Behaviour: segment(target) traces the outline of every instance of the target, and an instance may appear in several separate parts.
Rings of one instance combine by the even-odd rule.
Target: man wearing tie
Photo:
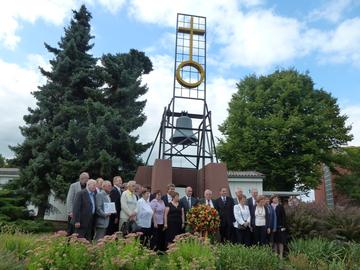
[[[96,181],[92,179],[87,181],[86,188],[78,192],[75,197],[73,208],[73,217],[72,221],[75,227],[75,231],[79,236],[79,238],[85,238],[89,241],[93,240],[92,239],[93,221],[96,208],[95,192],[96,190]]]
[[[106,234],[108,235],[112,235],[113,234],[119,230],[119,223],[120,215],[121,205],[120,201],[122,192],[121,190],[122,182],[123,182],[121,177],[116,175],[113,179],[113,188],[110,193],[110,197],[111,201],[115,203],[116,213],[110,215],[109,223]]]
[[[202,199],[198,202],[201,204],[209,205],[210,207],[214,208],[215,202],[212,198],[212,191],[208,189],[206,189],[204,193],[204,199]]]
[[[186,220],[186,215],[187,213],[190,209],[198,204],[198,200],[196,198],[192,197],[193,190],[192,189],[189,185],[185,190],[186,196],[183,197],[180,201],[180,203],[184,209],[185,213],[185,218]]]
[[[175,192],[175,186],[174,184],[170,184],[167,186],[168,192],[167,190],[167,194],[163,195],[161,199],[163,200],[166,207],[168,207],[170,202],[172,201],[172,196],[169,194],[173,194],[171,193]]]
[[[220,218],[220,232],[221,242],[228,241],[233,241],[234,234],[233,231],[233,222],[235,222],[234,211],[233,212],[234,205],[234,201],[232,198],[227,196],[227,188],[221,188],[220,192],[220,196],[219,198],[215,200],[215,207],[219,214]]]

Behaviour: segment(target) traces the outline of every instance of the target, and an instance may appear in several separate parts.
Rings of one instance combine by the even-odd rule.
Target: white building
[[[254,171],[228,171],[228,176],[229,186],[232,198],[233,197],[235,197],[235,191],[238,187],[242,189],[244,194],[247,198],[251,196],[251,192],[252,188],[256,188],[258,190],[258,194],[261,195],[263,194],[263,181],[265,177],[265,175],[261,173]]]

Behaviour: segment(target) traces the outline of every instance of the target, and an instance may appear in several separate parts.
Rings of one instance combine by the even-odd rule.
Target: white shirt
[[[211,199],[207,200],[206,198],[205,200],[205,204],[208,205],[210,205],[213,209],[214,207],[214,206]]]
[[[236,220],[233,225],[234,225],[235,229],[236,227],[237,229],[239,224],[242,225],[246,222],[248,222],[250,225],[251,218],[249,208],[247,205],[241,206],[241,204],[238,204],[234,206],[234,212],[235,220]]]
[[[266,225],[266,221],[265,217],[266,213],[265,211],[265,207],[256,206],[255,211],[255,226],[264,226]]]
[[[137,201],[136,214],[137,212],[137,225],[143,228],[150,228],[153,214],[153,211],[150,205],[149,201],[146,201],[142,198]]]

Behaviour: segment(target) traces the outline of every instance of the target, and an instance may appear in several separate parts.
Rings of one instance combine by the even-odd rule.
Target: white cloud
[[[176,12],[206,16],[208,25],[208,42],[220,44],[222,48],[217,60],[222,62],[224,67],[235,66],[243,66],[255,69],[260,72],[276,65],[281,65],[310,54],[314,54],[314,57],[322,62],[347,63],[349,62],[355,65],[360,65],[360,45],[359,38],[360,34],[359,17],[343,21],[332,29],[325,30],[308,26],[306,19],[302,20],[277,14],[274,10],[265,8],[262,1],[234,1],[199,0],[195,1],[187,0],[175,2],[163,0],[130,0],[128,11],[129,15],[142,22],[156,24],[173,28],[175,24]],[[322,8],[313,11],[310,17],[319,18],[326,15],[328,19],[338,22],[347,8],[360,3],[358,0],[339,0],[331,2]]]
[[[71,9],[78,9],[82,3],[93,5],[96,3],[92,0],[50,0],[52,1],[44,0],[33,0],[29,1],[15,0],[10,1],[4,1],[1,3],[0,16],[0,45],[2,44],[6,49],[14,50],[22,38],[17,33],[24,22],[34,23],[38,20],[43,20],[46,22],[59,26],[63,25],[65,19],[72,14]],[[104,7],[113,14],[120,9],[127,0],[97,0],[98,4]]]
[[[22,117],[28,113],[27,108],[35,106],[35,99],[32,97],[31,92],[37,90],[37,86],[39,85],[41,80],[39,72],[36,70],[34,65],[28,68],[21,67],[16,64],[6,62],[0,59],[0,72],[2,75],[0,82],[0,98],[1,102],[0,111],[0,124],[1,128],[0,137],[0,153],[7,157],[11,157],[13,155],[7,146],[10,145],[15,145],[23,140],[22,136],[18,127],[24,124]]]
[[[343,113],[347,115],[348,119],[346,123],[348,125],[352,125],[352,129],[351,132],[354,136],[353,140],[349,143],[352,146],[360,146],[360,105],[347,105],[340,111]]]
[[[328,33],[327,40],[323,42],[320,49],[324,54],[322,58],[324,62],[344,63],[348,62],[352,63],[357,66],[360,66],[360,17],[346,20],[340,24],[338,26],[334,31]]]
[[[245,14],[241,14],[232,20],[229,25],[219,27],[219,30],[226,32],[228,36],[223,36],[221,42],[225,45],[221,51],[221,56],[228,63],[236,66],[240,65],[250,67],[261,68],[266,67],[299,57],[303,54],[303,50],[299,41],[301,38],[301,25],[297,20],[280,16],[274,15],[272,11],[266,10],[259,10],[261,11],[252,12]]]
[[[7,1],[3,2],[0,11],[0,43],[3,43],[4,47],[12,50],[16,48],[16,45],[20,42],[21,38],[18,36],[17,32],[21,26],[21,22],[27,22],[34,23],[37,19],[42,19],[47,22],[57,25],[61,25],[65,17],[71,12],[71,8],[75,7],[75,1],[71,0],[60,0],[48,1],[38,0],[28,1],[14,0],[12,1]]]
[[[99,4],[100,4],[106,8],[109,11],[113,14],[115,14],[126,2],[126,0],[98,0]]]
[[[323,6],[312,11],[309,15],[309,19],[312,20],[317,20],[324,19],[331,22],[335,23],[339,21],[343,16],[345,11],[349,9],[354,5],[355,5],[360,2],[357,0],[332,0],[330,1],[326,1],[326,2]]]

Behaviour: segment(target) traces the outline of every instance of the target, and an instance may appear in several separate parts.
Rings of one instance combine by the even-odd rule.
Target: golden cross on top
[[[189,60],[192,61],[193,47],[193,35],[203,35],[205,34],[205,30],[201,29],[194,29],[193,24],[193,18],[191,15],[190,22],[190,28],[180,27],[178,28],[178,32],[183,33],[190,34],[190,38],[189,53]]]

